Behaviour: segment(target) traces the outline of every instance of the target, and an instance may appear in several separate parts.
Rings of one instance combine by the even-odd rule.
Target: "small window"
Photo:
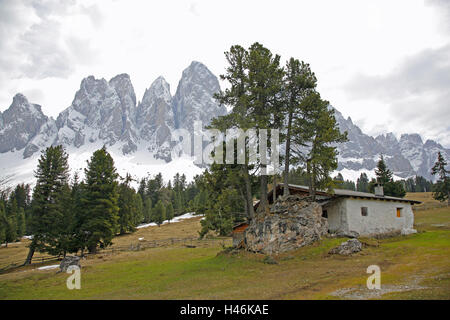
[[[328,218],[327,210],[323,210],[322,217],[327,218]]]
[[[366,207],[361,207],[361,215],[364,216],[368,216],[368,208]]]
[[[396,215],[398,218],[402,217],[402,208],[397,208],[396,211]]]

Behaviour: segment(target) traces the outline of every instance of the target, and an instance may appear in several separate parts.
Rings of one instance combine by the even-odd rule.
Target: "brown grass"
[[[441,202],[437,200],[435,200],[432,196],[432,192],[418,192],[416,193],[407,193],[405,197],[405,199],[421,201],[422,202],[421,204],[417,204],[413,206],[413,209],[417,211],[422,210],[426,210],[434,208],[447,207],[447,202]]]

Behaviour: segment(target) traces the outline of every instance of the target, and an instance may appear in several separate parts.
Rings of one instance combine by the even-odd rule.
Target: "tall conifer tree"
[[[97,247],[105,248],[110,245],[112,240],[119,228],[118,223],[119,213],[118,200],[119,196],[118,191],[118,184],[117,180],[118,176],[113,160],[110,154],[106,150],[106,146],[94,152],[85,171],[86,179],[85,186],[86,190],[83,200],[83,206],[84,210],[82,220],[81,231],[87,234],[87,241],[86,246],[89,252],[96,252]]]
[[[35,175],[37,180],[36,185],[33,191],[33,199],[31,205],[31,215],[30,228],[33,238],[29,247],[29,253],[24,264],[29,264],[35,251],[46,252],[53,254],[61,254],[62,247],[61,242],[62,235],[67,231],[67,226],[65,223],[65,217],[69,212],[69,208],[67,207],[68,177],[69,168],[68,163],[68,156],[63,147],[60,145],[50,147],[45,150],[40,157]]]

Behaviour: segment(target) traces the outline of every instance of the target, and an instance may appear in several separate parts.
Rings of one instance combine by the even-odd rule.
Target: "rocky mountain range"
[[[53,144],[61,144],[75,153],[83,147],[102,144],[118,148],[125,157],[145,150],[149,152],[148,161],[155,159],[173,162],[171,134],[174,129],[185,129],[192,133],[194,120],[200,120],[206,126],[213,117],[226,114],[226,108],[215,101],[213,95],[220,90],[219,80],[203,63],[193,61],[183,72],[174,97],[170,92],[170,86],[163,77],[157,78],[144,93],[142,100],[138,103],[129,75],[119,74],[108,81],[104,79],[97,79],[92,76],[83,79],[71,105],[59,114],[56,120],[45,115],[39,105],[30,103],[23,94],[16,94],[10,107],[0,114],[0,167],[9,168],[19,164],[10,162],[9,154],[22,154],[18,162],[26,162],[36,158],[40,151]],[[391,133],[374,137],[365,134],[350,118],[346,119],[336,110],[336,118],[342,131],[348,131],[349,142],[339,145],[339,170],[347,169],[355,172],[363,170],[373,170],[380,154],[384,155],[388,166],[399,177],[404,178],[415,175],[421,175],[430,179],[430,169],[436,159],[437,152],[441,150],[448,160],[450,156],[450,150],[429,139],[424,144],[419,134],[403,134],[399,140]]]

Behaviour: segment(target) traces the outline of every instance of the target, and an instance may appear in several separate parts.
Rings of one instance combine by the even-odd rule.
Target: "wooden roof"
[[[389,196],[376,196],[375,194],[350,190],[342,189],[333,189],[334,193],[330,193],[322,190],[316,190],[316,195],[323,199],[330,198],[358,198],[374,200],[384,200],[414,204],[420,204],[420,201],[412,200],[401,198]],[[294,194],[309,195],[309,187],[300,185],[289,184],[289,188],[290,194]],[[277,184],[276,191],[276,196],[282,195],[284,185],[280,183],[281,184]],[[273,189],[268,192],[268,196],[269,204],[273,203]],[[257,208],[259,204],[259,201],[255,204],[255,208]]]

